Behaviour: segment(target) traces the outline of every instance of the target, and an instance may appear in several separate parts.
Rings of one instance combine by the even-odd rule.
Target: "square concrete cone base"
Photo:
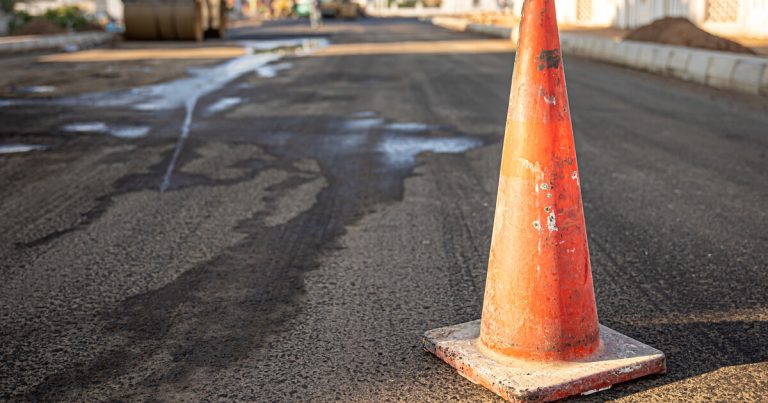
[[[611,385],[647,375],[666,373],[665,355],[660,351],[619,333],[604,326],[600,326],[601,347],[596,353],[589,357],[576,361],[537,362],[512,358],[496,354],[479,344],[480,320],[432,330],[425,333],[423,340],[424,348],[454,367],[464,377],[491,390],[500,396],[512,402],[551,401],[578,394],[587,394],[609,388]]]

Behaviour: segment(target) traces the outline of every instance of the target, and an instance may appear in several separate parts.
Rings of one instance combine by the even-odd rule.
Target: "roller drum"
[[[175,27],[176,39],[183,40],[187,40],[202,41],[204,37],[204,32],[202,18],[202,7],[199,2],[190,1],[186,2],[174,2],[174,8],[175,12],[170,19],[170,24]]]
[[[161,1],[141,0],[126,0],[124,4],[125,38],[131,40],[189,40],[202,41],[204,30],[202,18],[202,7],[199,1],[191,0]]]
[[[154,4],[140,1],[132,1],[126,0],[124,3],[124,21],[125,27],[124,38],[131,40],[155,40],[159,39],[159,33],[157,30],[157,25],[155,20],[156,12]]]

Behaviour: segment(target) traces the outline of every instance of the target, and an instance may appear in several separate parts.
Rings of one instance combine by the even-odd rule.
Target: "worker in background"
[[[320,11],[320,7],[319,0],[311,0],[310,17],[310,25],[311,29],[318,29],[322,24],[322,16]]]

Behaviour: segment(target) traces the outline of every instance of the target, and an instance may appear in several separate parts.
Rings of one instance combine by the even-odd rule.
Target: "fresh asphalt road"
[[[480,313],[506,107],[514,55],[483,39],[404,19],[330,23],[314,34],[296,22],[241,28],[230,39],[255,41],[323,35],[333,45],[310,54],[274,60],[260,76],[248,72],[201,96],[190,116],[188,137],[180,142],[186,108],[108,104],[124,95],[24,104],[0,101],[0,144],[43,144],[47,150],[0,154],[0,275],[0,399],[12,401],[491,401],[497,398],[419,348],[424,330],[476,319]],[[600,320],[604,324],[666,352],[670,373],[624,384],[580,400],[743,401],[765,399],[768,388],[768,219],[765,212],[768,201],[768,102],[566,56],[566,68]],[[62,129],[79,123],[79,133]]]

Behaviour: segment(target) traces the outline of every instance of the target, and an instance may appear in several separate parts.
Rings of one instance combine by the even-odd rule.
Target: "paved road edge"
[[[768,58],[756,56],[742,55],[726,52],[704,50],[691,48],[634,41],[619,41],[608,38],[562,32],[560,37],[563,52],[578,56],[629,67],[723,89],[733,90],[756,95],[768,96]],[[470,32],[510,39],[516,42],[518,33],[515,28],[470,23],[464,19],[453,17],[434,17],[429,20],[434,25],[453,30]]]
[[[106,32],[87,32],[70,34],[8,37],[0,38],[0,56],[19,54],[29,52],[52,50],[64,50],[69,47],[74,46],[80,49],[91,47],[111,41],[115,36],[115,34]]]

